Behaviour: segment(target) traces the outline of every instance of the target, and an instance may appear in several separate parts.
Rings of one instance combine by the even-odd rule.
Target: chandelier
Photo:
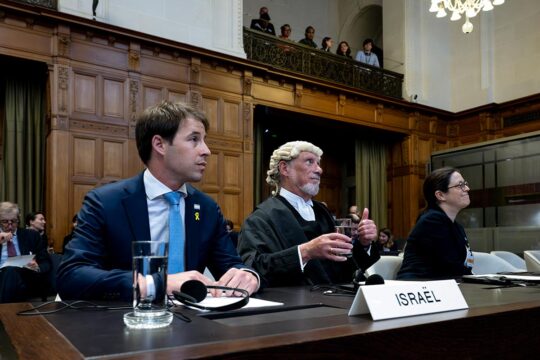
[[[493,5],[502,5],[505,0],[431,0],[431,6],[429,10],[431,12],[436,12],[436,18],[442,18],[447,15],[446,10],[452,12],[451,21],[455,21],[460,20],[462,15],[465,13],[466,21],[462,27],[463,33],[471,33],[473,30],[473,25],[469,19],[474,17],[481,11],[490,11],[494,9]]]

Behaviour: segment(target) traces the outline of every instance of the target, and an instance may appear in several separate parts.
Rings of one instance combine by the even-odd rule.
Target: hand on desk
[[[235,288],[240,288],[246,290],[251,294],[257,290],[259,285],[257,277],[250,272],[234,268],[230,268],[217,282],[213,281],[197,271],[190,271],[169,275],[167,278],[167,293],[171,295],[173,290],[179,290],[184,282],[191,280],[197,280],[208,286],[214,285],[221,286],[225,286]],[[232,292],[228,292],[224,293],[220,290],[214,289],[209,289],[210,293],[215,297],[224,296],[233,296]]]

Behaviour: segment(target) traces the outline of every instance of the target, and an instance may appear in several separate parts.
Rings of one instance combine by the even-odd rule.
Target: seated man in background
[[[367,268],[363,258],[359,253],[365,250],[360,246],[354,248],[350,237],[335,232],[335,223],[328,209],[321,203],[311,199],[318,194],[322,170],[319,164],[323,150],[308,142],[296,141],[284,144],[272,153],[266,182],[275,187],[272,196],[257,206],[254,212],[245,220],[240,232],[238,250],[245,263],[255,269],[268,286],[280,286],[314,284],[350,283],[358,265],[363,271]],[[374,222],[368,219],[369,211],[365,209],[358,227],[358,239],[370,242],[377,238],[377,228]],[[355,261],[349,259],[351,250]]]
[[[50,269],[50,260],[46,247],[37,231],[18,228],[20,211],[18,205],[10,202],[0,202],[0,239],[1,253],[0,264],[0,303],[17,302],[24,301],[31,297],[44,294],[47,284],[47,275]],[[33,259],[23,267],[13,266],[4,266],[9,257],[35,254]]]
[[[147,169],[133,178],[115,182],[90,191],[86,196],[78,217],[78,223],[72,239],[66,247],[58,272],[58,290],[62,299],[117,299],[131,301],[133,293],[132,253],[131,246],[133,241],[169,239],[169,262],[167,282],[167,294],[179,289],[186,280],[197,280],[207,285],[217,285],[245,289],[251,294],[258,289],[259,281],[257,275],[243,264],[226,229],[223,214],[215,201],[189,184],[202,178],[210,151],[205,142],[209,122],[202,113],[181,103],[164,102],[149,108],[138,118],[135,129],[138,152]],[[152,275],[139,279],[140,291],[153,291]],[[206,266],[217,280],[217,283],[202,274]],[[170,216],[174,222],[176,217],[178,231],[169,231]],[[222,295],[215,290],[213,295]]]

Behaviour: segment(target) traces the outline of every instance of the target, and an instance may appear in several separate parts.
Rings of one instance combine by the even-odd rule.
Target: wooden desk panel
[[[417,359],[422,357],[453,358],[459,357],[476,358],[490,356],[520,358],[540,350],[538,335],[540,331],[540,288],[523,288],[485,289],[484,285],[460,284],[470,309],[391,320],[373,322],[369,316],[348,317],[347,312],[353,297],[329,297],[301,288],[267,289],[261,296],[266,299],[285,302],[287,306],[322,303],[338,308],[326,316],[305,316],[305,312],[292,310],[284,320],[233,326],[201,317],[191,310],[184,311],[193,321],[187,324],[176,319],[170,327],[151,331],[129,330],[122,324],[123,311],[94,312],[84,311],[70,311],[45,317],[19,317],[14,314],[20,309],[27,308],[28,304],[14,304],[0,305],[0,318],[21,358],[71,359],[89,357],[124,359],[213,358],[265,358],[283,355],[296,358],[317,358],[363,356],[371,358],[387,358],[392,357]]]

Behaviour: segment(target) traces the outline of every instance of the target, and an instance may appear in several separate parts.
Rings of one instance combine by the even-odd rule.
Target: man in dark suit
[[[243,223],[239,236],[238,250],[246,264],[253,267],[260,275],[266,286],[287,286],[307,284],[335,284],[352,282],[353,275],[358,268],[364,270],[371,266],[365,261],[372,261],[361,246],[353,246],[351,237],[336,232],[334,219],[325,205],[312,199],[318,194],[322,170],[320,163],[322,150],[309,142],[301,141],[293,141],[285,144],[274,151],[270,159],[270,168],[267,173],[267,183],[275,187],[272,196],[257,206],[255,210]],[[374,222],[368,218],[369,210],[365,208],[357,228],[359,240],[370,242],[377,238],[377,228]]]
[[[253,293],[259,288],[258,276],[242,263],[225,228],[224,218],[219,207],[210,197],[191,186],[188,182],[201,180],[210,151],[205,142],[206,132],[209,126],[206,117],[196,110],[187,106],[165,101],[146,110],[139,118],[136,125],[136,138],[139,155],[147,167],[144,172],[132,178],[116,182],[90,191],[87,195],[78,216],[78,225],[75,229],[73,238],[66,247],[63,260],[59,268],[57,284],[60,296],[67,299],[113,299],[132,300],[133,284],[131,246],[132,241],[169,239],[168,219],[173,206],[168,203],[165,195],[174,192],[181,192],[179,210],[185,232],[185,245],[178,253],[170,251],[169,266],[172,256],[176,255],[184,260],[185,271],[169,272],[167,279],[167,293],[177,290],[186,280],[198,280],[207,285],[217,285],[241,288]],[[138,280],[141,292],[152,289],[151,276]],[[206,266],[218,281],[214,282],[202,274]]]
[[[9,202],[0,202],[0,239],[1,254],[0,263],[0,303],[24,301],[30,297],[44,294],[46,289],[44,288],[47,284],[47,275],[50,269],[50,258],[38,232],[31,230],[17,228],[20,210],[16,204]],[[23,267],[13,266],[4,266],[9,257],[34,254],[34,258]]]

